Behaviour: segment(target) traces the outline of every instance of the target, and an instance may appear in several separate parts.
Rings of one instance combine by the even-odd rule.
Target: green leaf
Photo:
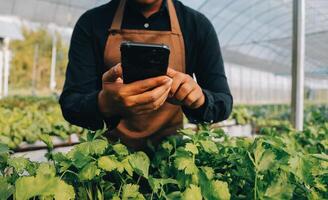
[[[78,175],[80,180],[83,181],[91,180],[100,174],[101,171],[98,168],[95,162],[91,162],[93,163],[90,163],[83,167],[81,171],[80,171]]]
[[[106,170],[106,171],[110,172],[118,168],[118,164],[119,164],[115,156],[104,156],[100,158],[99,158],[98,162],[98,166],[102,169]]]
[[[44,134],[41,134],[39,137],[41,141],[45,143],[47,145],[48,149],[53,149],[54,145],[53,147],[52,137],[48,135]]]
[[[184,193],[183,194],[182,200],[202,200],[201,189],[198,187],[194,185],[190,185],[190,187],[186,189]]]
[[[0,154],[5,154],[10,152],[10,150],[8,146],[4,144],[0,143]]]
[[[74,147],[68,154],[69,159],[70,158],[74,158],[75,154],[77,154],[77,152],[84,155],[84,156],[91,155],[99,155],[103,154],[108,145],[108,142],[105,140],[95,139],[97,140],[82,143],[75,146]]]
[[[196,132],[190,129],[181,129],[183,130],[179,130],[179,134],[180,133],[187,136],[193,136],[197,133]]]
[[[37,196],[46,197],[52,196],[56,199],[65,200],[75,199],[75,195],[73,187],[67,184],[59,178],[54,176],[53,170],[53,166],[45,164],[41,164],[39,168],[35,177],[22,177],[17,180],[15,185],[16,187],[15,196],[17,200],[24,200],[32,198]],[[44,171],[47,169],[51,171]]]
[[[207,178],[205,173],[201,171],[200,171],[199,175],[200,179],[200,184],[203,197],[207,200],[229,200],[231,196],[229,191],[228,184],[225,182],[217,180],[212,180],[212,181]]]
[[[135,200],[143,200],[145,199],[143,195],[139,192],[139,187],[138,185],[128,184],[126,185],[124,185],[123,188],[122,196],[122,200],[130,200],[128,199]]]
[[[167,200],[181,200],[182,198],[182,193],[178,191],[176,191],[169,194],[165,196],[167,196]]]
[[[215,173],[213,168],[209,167],[202,167],[202,170],[205,174],[207,178],[207,179],[212,180],[214,176],[214,172]]]
[[[122,200],[116,195],[114,196],[113,196],[112,200]]]
[[[200,143],[205,152],[210,153],[218,153],[218,149],[216,145],[213,141],[207,140],[201,140]]]
[[[328,155],[326,154],[313,154],[310,156],[312,156],[317,159],[327,162],[328,162]]]
[[[165,185],[169,184],[173,184],[178,185],[178,182],[176,180],[168,178],[166,179],[160,179],[154,178],[150,176],[148,180],[148,182],[151,187],[153,191],[153,192],[157,192]]]
[[[133,169],[130,164],[129,162],[129,158],[125,158],[121,163],[120,167],[124,169],[130,176],[133,176]],[[121,172],[122,174],[122,171]]]
[[[291,157],[289,161],[289,169],[291,173],[292,173],[301,180],[305,182],[306,184],[311,185],[313,184],[313,179],[311,169],[313,168],[310,160],[306,160],[303,158],[299,156],[293,156],[295,157]]]
[[[161,145],[163,149],[165,149],[168,153],[172,153],[171,152],[173,149],[173,145],[168,141],[166,141],[161,144]]]
[[[122,144],[116,144],[113,146],[113,150],[116,151],[114,152],[121,156],[125,156],[129,154],[129,152],[126,146]]]
[[[177,157],[174,162],[175,167],[179,170],[183,170],[185,173],[186,174],[196,174],[198,171],[198,169],[194,162],[192,158],[184,157]]]
[[[261,159],[259,161],[258,159],[257,166],[257,170],[260,172],[267,170],[271,168],[275,161],[275,157],[276,157],[274,153],[270,151],[265,151],[262,155]]]
[[[255,166],[257,171],[260,172],[270,169],[275,162],[275,155],[272,151],[264,149],[262,141],[257,140],[257,145],[254,151],[255,162],[256,166]]]
[[[192,153],[192,154],[197,155],[199,153],[198,149],[196,145],[192,143],[187,143],[185,147],[185,150]]]
[[[147,178],[148,178],[149,169],[150,163],[150,161],[147,155],[143,152],[138,152],[129,156],[129,162],[134,171],[139,175],[144,177]]]
[[[31,163],[30,162],[27,158],[19,157],[12,157],[10,158],[9,158],[7,162],[8,162],[8,165],[14,168],[17,172],[21,174],[22,173],[26,170],[27,166]]]
[[[265,197],[273,199],[292,199],[294,188],[296,186],[292,186],[289,182],[288,179],[287,174],[282,172],[271,184],[267,189],[265,193]]]
[[[0,177],[0,200],[6,200],[13,195],[15,188],[14,190],[14,186],[10,185],[7,181],[5,177]]]
[[[64,153],[58,152],[60,153],[54,153],[52,157],[56,164],[58,164],[60,167],[60,172],[63,172],[69,169],[70,166],[71,168],[72,162],[72,161],[66,157],[66,156],[62,154]]]
[[[55,166],[50,164],[45,163],[41,163],[36,172],[38,176],[39,175],[42,175],[54,177],[56,175],[56,171]]]
[[[72,154],[71,161],[73,161],[74,166],[76,166],[78,168],[82,168],[86,165],[92,161],[92,159],[88,154],[84,154],[84,153],[79,151],[75,151],[74,155],[73,156]]]

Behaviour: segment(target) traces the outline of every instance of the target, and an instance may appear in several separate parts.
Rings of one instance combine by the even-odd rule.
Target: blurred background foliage
[[[10,44],[10,48],[13,53],[12,57],[10,73],[10,90],[21,94],[23,90],[26,93],[30,93],[34,89],[39,93],[45,92],[49,92],[50,73],[52,56],[52,37],[48,30],[42,27],[34,30],[23,28],[22,32],[24,39],[22,40],[12,40]],[[56,68],[56,81],[57,83],[56,90],[61,90],[64,82],[66,68],[68,60],[67,56],[68,52],[68,45],[61,38],[60,34],[57,33],[57,45]],[[36,86],[33,89],[33,80]],[[33,64],[36,67],[33,69]]]

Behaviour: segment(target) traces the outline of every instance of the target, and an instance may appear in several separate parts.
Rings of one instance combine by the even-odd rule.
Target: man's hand
[[[106,117],[110,117],[118,115],[123,116],[139,115],[149,113],[154,111],[160,108],[165,102],[171,89],[172,79],[166,76],[162,76],[148,79],[128,84],[123,84],[122,77],[122,69],[120,64],[119,64],[107,71],[102,77],[103,87],[102,91],[99,94],[98,102],[100,110]]]
[[[205,102],[205,97],[200,87],[192,77],[191,77],[187,74],[182,73],[169,68],[168,71],[167,75],[173,79],[173,84],[172,82],[171,90],[169,96],[169,102],[175,104],[182,104],[192,109],[196,109],[202,106]]]

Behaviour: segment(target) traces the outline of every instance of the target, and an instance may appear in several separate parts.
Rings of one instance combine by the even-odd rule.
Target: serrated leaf
[[[110,172],[118,168],[119,163],[118,162],[115,156],[104,156],[100,158],[99,158],[98,162],[98,166],[102,169],[106,171]]]
[[[113,149],[118,155],[125,156],[129,154],[129,152],[126,146],[122,144],[115,144],[113,147]]]
[[[121,163],[120,167],[124,169],[130,176],[133,176],[133,169],[130,164],[129,161],[128,157],[127,159],[126,157]],[[123,172],[122,170],[121,174]]]
[[[99,155],[103,154],[108,145],[108,142],[105,140],[96,139],[96,140],[79,144],[75,146],[74,147],[67,155],[70,158],[74,158],[74,155],[78,152],[86,156],[89,155]]]
[[[21,157],[13,157],[9,158],[7,162],[8,162],[8,165],[12,167],[19,173],[23,173],[29,164],[30,162],[27,158]]]
[[[213,179],[214,175],[214,169],[210,167],[202,167],[202,170],[205,174],[208,180],[209,178],[209,180]]]
[[[60,152],[58,153],[54,153],[52,157],[56,164],[57,163],[60,167],[60,172],[63,172],[70,168],[72,164],[72,161],[68,159],[65,155],[62,155],[64,154]]]
[[[184,157],[177,157],[174,162],[175,167],[179,170],[183,170],[185,173],[186,174],[196,174],[198,171],[198,169],[194,162],[192,158]]]
[[[272,181],[271,185],[268,187],[265,193],[265,197],[273,199],[292,199],[294,188],[288,181],[288,179],[287,174],[282,172],[276,179],[277,180]]]
[[[192,153],[192,154],[197,155],[199,153],[198,149],[196,145],[192,143],[187,143],[185,147],[185,150]]]
[[[275,157],[276,157],[274,153],[270,151],[265,151],[262,155],[261,159],[257,162],[257,169],[259,172],[267,170],[271,168],[275,161]]]
[[[98,168],[95,162],[91,162],[93,163],[90,163],[83,167],[81,171],[80,171],[78,175],[80,180],[83,181],[91,180],[100,174],[101,171]]]
[[[272,151],[268,150],[267,150],[263,147],[263,143],[260,141],[256,141],[258,142],[255,150],[254,151],[254,157],[256,166],[256,170],[260,172],[270,169],[275,162],[275,155]]]
[[[128,184],[123,186],[122,196],[122,200],[127,200],[131,199],[136,200],[143,200],[145,199],[143,195],[139,192],[139,187],[138,185]]]
[[[295,157],[291,157],[289,161],[289,169],[291,173],[292,173],[301,180],[310,185],[313,183],[313,179],[311,171],[312,167],[311,168],[312,164],[310,160],[306,160],[303,158],[299,156],[293,156]]]
[[[164,142],[161,144],[162,148],[166,150],[168,153],[171,153],[172,149],[173,151],[173,146],[174,145],[170,144],[171,143],[167,141],[165,142]]]
[[[67,184],[59,178],[54,176],[53,172],[47,172],[44,170],[49,169],[52,171],[53,166],[46,166],[46,164],[42,164],[38,170],[36,177],[22,177],[17,180],[15,186],[16,187],[15,196],[17,200],[24,200],[29,199],[33,197],[39,196],[44,197],[52,196],[56,199],[65,200],[75,199],[75,195],[73,187]]]
[[[138,153],[131,154],[128,159],[130,164],[133,169],[137,174],[146,178],[148,178],[149,168],[150,165],[150,161],[147,155],[143,152],[136,152]]]
[[[200,179],[200,183],[202,194],[205,199],[206,200],[229,200],[231,196],[230,193],[229,188],[227,183],[222,181],[216,180],[212,180],[212,181],[207,178],[205,173],[201,171],[200,171],[199,175]]]
[[[194,185],[190,185],[190,187],[186,189],[184,193],[183,194],[182,200],[202,200],[201,189],[198,187]]]
[[[216,145],[213,141],[207,140],[201,140],[200,143],[205,152],[210,153],[218,153],[218,149]]]

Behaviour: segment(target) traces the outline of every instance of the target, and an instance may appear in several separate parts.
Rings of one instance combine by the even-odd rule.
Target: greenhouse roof
[[[182,0],[182,2],[204,13],[212,22],[216,29],[219,36],[225,60],[227,62],[284,75],[290,74],[291,66],[292,4],[293,0],[223,0],[219,1],[215,0]],[[0,0],[0,15],[11,15],[18,16],[25,19],[42,23],[54,23],[60,26],[64,26],[73,27],[79,16],[88,9],[108,2],[110,0],[4,0]],[[328,0],[306,0],[306,7],[307,16],[306,23],[306,31],[307,35],[306,39],[306,70],[307,76],[318,78],[328,78],[328,59],[327,55],[328,49]]]

